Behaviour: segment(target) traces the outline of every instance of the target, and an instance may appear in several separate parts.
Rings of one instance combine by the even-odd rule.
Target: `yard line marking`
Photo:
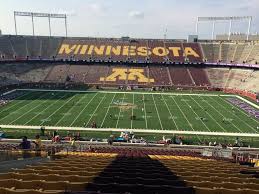
[[[68,94],[65,94],[63,95],[54,102],[49,104],[46,108],[41,111],[36,115],[33,117],[28,121],[23,125],[26,125],[27,124],[37,117],[43,112],[48,109],[48,108],[52,106],[61,99],[67,95]]]
[[[73,97],[68,100],[64,103],[63,102],[62,106],[59,107],[59,108],[46,118],[47,119],[51,118],[54,114],[55,114],[68,103],[77,95],[74,95]],[[43,125],[46,121],[44,121],[39,125]]]
[[[70,127],[74,124],[76,120],[80,117],[83,112],[88,106],[97,95],[99,93],[96,93],[91,99],[80,112],[78,115],[70,125]]]
[[[228,111],[230,110],[226,108],[219,103],[213,99],[215,102],[216,102],[226,110],[229,112],[239,120],[240,118],[237,116],[231,111]],[[249,127],[254,131],[257,133],[258,133],[252,126],[245,122],[241,119],[242,122]],[[223,101],[226,102],[232,106],[235,106],[233,105],[229,102],[227,100],[223,100],[220,96],[219,98]],[[238,108],[237,110],[240,112],[241,112]]]
[[[186,116],[177,103],[175,99],[176,98],[170,98],[173,99],[174,102],[184,117],[188,123],[191,128],[194,132],[198,130],[195,130],[190,122]],[[196,135],[199,140],[200,141],[201,141],[200,137],[197,135]]]
[[[21,115],[17,118],[8,124],[9,125],[10,125],[24,116],[37,108],[49,100],[48,98],[47,100],[45,100],[42,102],[38,104],[38,105],[24,113],[24,114]],[[48,95],[48,94],[47,92],[44,96],[43,94],[43,97]]]
[[[70,107],[68,111],[65,113],[68,113],[79,103],[84,99],[86,99],[84,98],[88,95],[87,94],[83,95],[80,99],[80,100],[77,101],[74,105]],[[56,123],[54,126],[57,126],[66,116],[66,114],[64,114]]]
[[[40,95],[35,99],[31,101],[31,102],[20,107],[15,111],[17,112],[26,107],[30,105],[32,105],[30,104],[34,102],[43,96],[47,94],[42,94],[44,95]],[[9,116],[10,116],[8,113],[7,115],[1,118],[0,121]]]
[[[89,123],[92,118],[95,114],[101,104],[106,97],[107,93],[103,96],[102,100],[101,100],[92,114],[92,115],[89,119],[86,125],[87,127]]]
[[[144,109],[145,117],[146,129],[148,128],[147,117],[145,103],[145,95],[143,93],[143,101]]]
[[[154,99],[154,95],[152,93],[152,97],[154,102],[155,107],[158,117],[161,127],[162,131],[163,130],[163,126],[161,120],[160,115],[159,115],[156,103]]]
[[[133,99],[132,112],[132,117],[134,114],[134,93],[133,95]],[[133,119],[131,119],[131,130],[133,127]]]
[[[161,95],[162,98],[166,106],[171,117],[172,118],[173,118],[173,116],[169,108],[168,104],[167,104],[165,99],[163,95]],[[179,129],[174,119],[172,119],[176,127],[177,130],[179,130]]]
[[[206,111],[205,112],[211,119],[215,121],[218,126],[222,129],[224,130],[222,131],[228,132],[223,128],[225,127],[223,127],[217,122],[218,121],[214,119],[212,115],[211,117],[211,114]],[[203,108],[191,95],[190,97],[202,110]]]
[[[116,129],[118,126],[119,120],[121,112],[121,108],[120,107],[119,113],[118,120],[117,118]],[[125,97],[125,92],[123,96],[122,102],[123,104]]]
[[[111,102],[108,107],[107,111],[103,120],[101,124],[101,128],[102,128],[107,116],[110,109],[111,104],[113,101],[116,95],[115,93],[111,101]]]
[[[226,117],[213,106],[207,102],[210,106],[224,118]],[[235,124],[231,122],[231,123],[238,131],[242,133],[242,132]],[[225,107],[220,104],[219,105],[223,107]],[[213,98],[213,100],[214,100],[214,99]]]
[[[15,106],[23,102],[24,101],[21,101],[10,106],[8,106],[8,104],[16,100],[20,100],[19,99],[32,93],[34,92],[30,92],[26,93],[21,96],[20,96],[17,98],[10,101],[9,102],[6,107],[1,107],[4,109],[0,111],[0,114],[5,111],[6,111]]]
[[[202,121],[200,119],[200,121],[207,129],[208,130],[211,132],[207,125]],[[201,117],[192,109],[194,108],[190,108],[194,114],[198,117]],[[190,106],[185,100],[184,103],[185,103],[189,106]]]

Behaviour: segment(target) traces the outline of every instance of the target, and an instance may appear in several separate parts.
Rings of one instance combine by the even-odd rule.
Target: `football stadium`
[[[183,39],[168,38],[165,33],[164,38],[135,38],[128,36],[118,38],[110,37],[68,36],[68,14],[13,11],[14,18],[15,34],[0,32],[0,194],[83,194],[106,193],[122,194],[149,193],[158,194],[162,193],[197,194],[255,194],[259,192],[259,34],[251,34],[253,16],[209,17],[197,17],[196,32]],[[32,35],[18,33],[18,17],[26,17],[31,18],[33,31]],[[35,35],[36,27],[34,23],[37,18],[47,18],[49,23],[49,36]],[[54,17],[65,21],[65,36],[52,36],[51,21]],[[212,38],[203,38],[199,33],[200,25],[204,22],[213,23]],[[248,33],[234,33],[230,31],[235,22],[248,22]],[[229,33],[219,33],[215,31],[215,24],[223,21],[229,23]]]

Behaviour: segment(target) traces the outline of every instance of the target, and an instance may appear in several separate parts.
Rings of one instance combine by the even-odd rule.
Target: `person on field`
[[[95,121],[93,121],[92,126],[92,128],[97,128],[97,125]]]

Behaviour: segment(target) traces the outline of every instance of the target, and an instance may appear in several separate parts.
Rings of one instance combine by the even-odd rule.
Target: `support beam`
[[[15,30],[16,36],[17,34],[17,29],[16,20],[16,16],[31,17],[32,25],[32,33],[34,37],[35,35],[35,30],[34,21],[34,17],[47,18],[48,18],[49,32],[50,37],[52,35],[51,24],[51,18],[65,19],[65,28],[66,38],[67,36],[67,15],[65,14],[58,14],[42,13],[26,12],[24,12],[14,11],[14,16]]]
[[[229,26],[228,39],[229,40],[230,40],[232,28],[232,20],[230,20]]]
[[[213,30],[215,27],[215,23],[218,22],[229,22],[229,29],[228,36],[228,40],[230,40],[232,27],[232,22],[234,21],[238,21],[240,22],[245,20],[246,22],[248,19],[248,24],[247,35],[246,39],[249,40],[249,37],[251,28],[252,16],[232,16],[230,17],[198,17],[196,23],[196,33],[198,30],[198,22],[209,22],[209,23],[213,22]],[[212,39],[214,39],[215,31],[214,29],[212,32]]]
[[[212,30],[212,41],[214,39],[215,27],[215,21],[213,21]]]
[[[198,31],[199,19],[197,17],[196,26],[196,35],[198,35]]]
[[[67,15],[65,15],[65,26],[66,38],[67,36]]]
[[[17,29],[16,18],[16,14],[14,12],[14,19],[15,29],[15,33],[17,36]]]
[[[32,20],[32,24],[33,36],[35,35],[34,26],[34,19],[33,12],[31,16]]]
[[[51,20],[50,22],[50,16],[48,17],[49,29],[49,35],[51,38],[51,22],[50,24]]]
[[[250,18],[248,22],[248,27],[247,36],[247,40],[248,42],[249,38],[251,27],[252,18]]]

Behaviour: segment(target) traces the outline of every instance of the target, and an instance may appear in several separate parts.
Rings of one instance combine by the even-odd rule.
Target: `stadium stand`
[[[43,81],[47,75],[50,71],[51,67],[49,64],[43,63],[36,63],[32,64],[28,63],[22,63],[14,64],[10,63],[6,63],[4,64],[0,64],[0,77],[2,80],[2,82],[0,82],[0,85],[4,85],[22,83],[37,83]]]
[[[23,60],[28,57],[31,59],[39,59],[40,56],[43,59],[53,59],[53,57],[65,59],[89,60],[104,61],[112,61],[116,62],[121,61],[136,62],[141,63],[149,61],[154,63],[173,62],[185,62],[186,60],[190,62],[202,62],[204,58],[209,62],[217,62],[217,61],[241,63],[245,62],[249,64],[255,64],[258,59],[258,51],[259,47],[257,43],[249,42],[246,43],[242,42],[232,43],[234,42],[212,42],[190,43],[177,42],[158,40],[131,39],[127,40],[119,39],[91,38],[80,38],[42,37],[20,36],[1,36],[0,41],[0,53],[3,59],[18,59]],[[187,49],[191,47],[191,51]]]
[[[259,70],[253,67],[235,66],[235,64],[256,64],[259,59],[259,44],[251,42],[231,42],[225,41],[190,43],[166,40],[83,38],[58,38],[21,36],[0,36],[0,86],[7,86],[15,84],[50,84],[57,85],[82,84],[94,86],[122,86],[162,88],[188,88],[250,91],[254,93],[259,91]],[[8,173],[0,173],[0,193],[7,194],[21,193],[44,194],[79,193],[164,193],[203,194],[207,193],[218,194],[257,194],[259,189],[258,170],[247,166],[242,166],[231,161],[223,161],[213,157],[202,157],[200,153],[189,151],[181,151],[164,148],[155,149],[149,148],[131,148],[99,146],[92,150],[84,150],[80,152],[71,152],[67,150],[56,153],[52,160],[34,165],[29,165],[25,168],[8,170]],[[0,149],[17,151],[17,147],[10,144],[0,144]],[[46,155],[52,151],[42,152]],[[11,99],[0,99],[4,102]]]
[[[51,71],[49,71],[49,72],[45,79],[46,82],[53,82],[64,83],[66,81],[69,69],[70,66],[66,64],[62,64],[60,65],[56,65],[52,67]]]
[[[177,86],[185,86],[183,85],[193,86],[195,84],[192,79],[188,71],[187,72],[187,68],[177,67],[169,67],[169,70],[172,81],[173,84]]]
[[[206,68],[207,74],[211,84],[216,88],[224,88],[224,87],[226,84],[227,79],[229,74],[229,68]]]
[[[242,57],[242,55],[246,46],[246,45],[241,43],[237,43],[237,47],[233,58],[233,62],[240,62],[241,60],[241,64],[243,62]]]
[[[5,173],[0,173],[0,189],[2,194],[27,193],[75,194],[100,193],[173,193],[196,194],[211,193],[223,194],[238,193],[236,194],[250,193],[254,194],[258,193],[258,186],[259,182],[256,177],[258,173],[253,167],[243,166],[228,160],[221,160],[214,158],[201,157],[199,153],[191,151],[148,148],[126,148],[116,147],[98,146],[94,148],[94,152],[85,151],[77,152],[71,152],[63,151],[56,153],[53,160],[28,165],[24,168],[15,168]]]
[[[158,66],[150,66],[149,69],[149,76],[153,79],[157,81],[153,84],[155,85],[162,86],[170,86],[171,84],[170,78],[169,77],[168,70],[166,66],[162,67],[164,66],[156,67]]]
[[[231,69],[230,70],[229,75],[227,79],[227,81],[225,87],[226,88],[232,88],[236,89],[243,86],[242,82],[243,84],[247,78],[250,77],[250,76],[253,71],[254,70],[244,69],[237,69],[233,68]]]
[[[15,53],[14,52],[13,48],[10,41],[10,37],[8,36],[1,36],[0,39],[0,51],[3,58],[4,56],[4,59],[9,59],[13,58]]]
[[[200,68],[190,67],[188,69],[193,80],[196,86],[210,86],[210,81],[208,79],[206,72],[205,73],[204,69]]]
[[[204,56],[204,58],[207,60],[205,61],[212,62],[218,62],[220,58],[220,44],[218,43],[201,43],[201,46],[203,50]]]
[[[0,36],[0,52],[1,56],[0,73],[0,86],[5,85],[27,83],[77,83],[93,85],[114,86],[141,86],[150,87],[154,86],[195,87],[228,88],[258,92],[258,81],[257,70],[253,68],[236,68],[234,64],[257,64],[258,58],[259,45],[255,42],[233,42],[221,41],[193,43],[189,43],[166,40],[124,39],[90,38],[37,37],[25,36],[8,36]],[[216,64],[219,62],[230,64],[232,63],[234,67],[225,67],[221,65],[220,67],[209,67],[210,62]],[[206,62],[206,66],[202,66],[203,61]]]

